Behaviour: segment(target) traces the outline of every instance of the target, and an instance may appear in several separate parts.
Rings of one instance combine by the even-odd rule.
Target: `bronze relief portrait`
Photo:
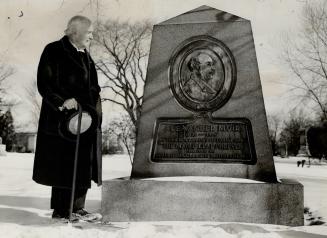
[[[236,81],[236,68],[233,56],[228,48],[220,41],[214,38],[207,36],[197,36],[186,40],[177,48],[170,59],[169,76],[169,86],[175,98],[181,106],[194,112],[209,111],[215,111],[224,105],[228,100],[233,92]]]

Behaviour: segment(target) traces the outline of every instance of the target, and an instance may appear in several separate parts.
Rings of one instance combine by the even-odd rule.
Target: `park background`
[[[96,62],[102,91],[104,117],[103,126],[104,179],[108,179],[116,177],[129,175],[135,139],[136,125],[142,100],[142,93],[150,44],[152,25],[203,5],[219,9],[241,17],[251,21],[270,134],[278,176],[298,179],[305,187],[306,225],[323,225],[327,218],[326,196],[326,159],[319,160],[309,159],[307,151],[300,151],[302,145],[307,145],[301,138],[310,126],[321,127],[326,116],[327,98],[327,78],[324,71],[326,63],[327,18],[325,1],[315,0],[211,0],[193,0],[187,1],[159,0],[24,0],[0,0],[0,23],[2,31],[0,35],[0,133],[7,150],[6,156],[0,156],[0,206],[1,211],[0,224],[14,237],[25,229],[31,229],[34,236],[37,230],[31,228],[45,222],[42,218],[49,217],[48,201],[49,189],[33,183],[31,175],[40,101],[36,86],[36,75],[38,62],[45,45],[62,37],[68,21],[73,15],[85,15],[95,23],[95,39],[89,50]],[[125,65],[129,70],[125,78],[113,68],[108,67],[115,57],[124,57],[122,49],[128,49],[128,53],[136,57]],[[316,64],[310,60],[311,35],[323,38],[316,44],[321,60]],[[112,82],[114,78],[118,78],[117,84],[124,88],[128,87],[128,82],[134,82],[128,92],[135,95],[129,100],[125,100]],[[89,208],[98,210],[100,196],[100,188],[93,188],[90,197]],[[119,46],[114,54],[105,51],[102,39],[117,39]],[[151,233],[143,232],[150,236],[156,229],[147,223],[147,230]],[[137,39],[138,46],[134,48],[128,42]],[[305,166],[297,167],[297,161],[306,160]],[[132,66],[136,62],[140,64],[140,68]],[[253,233],[263,230],[253,229],[249,230]],[[320,34],[314,35],[316,29]],[[138,54],[132,50],[139,49]],[[45,226],[50,223],[46,219]],[[273,232],[275,228],[267,230]],[[123,105],[130,106],[124,109]],[[315,16],[316,21],[311,20]]]

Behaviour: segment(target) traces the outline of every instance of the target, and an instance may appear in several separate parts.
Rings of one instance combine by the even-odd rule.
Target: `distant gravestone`
[[[6,145],[3,145],[2,142],[2,137],[0,137],[0,156],[2,156],[6,155]]]
[[[104,221],[159,221],[176,220],[199,221],[208,220],[282,224],[287,225],[303,225],[303,186],[295,181],[284,181],[278,184],[273,160],[254,44],[250,21],[234,15],[207,6],[203,6],[154,26],[141,114],[132,169],[131,179],[105,181],[102,194],[102,210]],[[252,182],[238,183],[214,182],[210,180],[198,182],[196,178],[201,177],[229,177],[253,180]],[[193,181],[179,181],[184,176],[193,176]],[[180,177],[172,181],[164,177]]]
[[[305,157],[309,156],[308,149],[308,147],[306,135],[306,130],[305,128],[301,128],[299,132],[300,132],[300,146],[297,156],[300,157]]]

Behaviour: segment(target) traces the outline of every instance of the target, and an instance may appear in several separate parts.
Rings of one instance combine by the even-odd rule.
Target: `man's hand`
[[[78,105],[76,100],[73,98],[69,99],[67,99],[59,109],[61,111],[65,109],[71,110],[72,109],[76,109],[76,110],[78,109]]]

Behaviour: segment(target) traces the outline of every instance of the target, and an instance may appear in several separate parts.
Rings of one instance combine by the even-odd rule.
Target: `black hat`
[[[62,111],[58,129],[60,136],[67,140],[72,141],[76,141],[77,137],[78,120],[79,112],[80,111],[72,109],[70,110],[66,110]],[[91,134],[95,131],[99,124],[99,118],[97,112],[93,106],[89,105],[83,105],[83,107],[80,106],[82,110],[81,111],[82,114],[81,121],[80,137],[82,138],[86,137]]]

